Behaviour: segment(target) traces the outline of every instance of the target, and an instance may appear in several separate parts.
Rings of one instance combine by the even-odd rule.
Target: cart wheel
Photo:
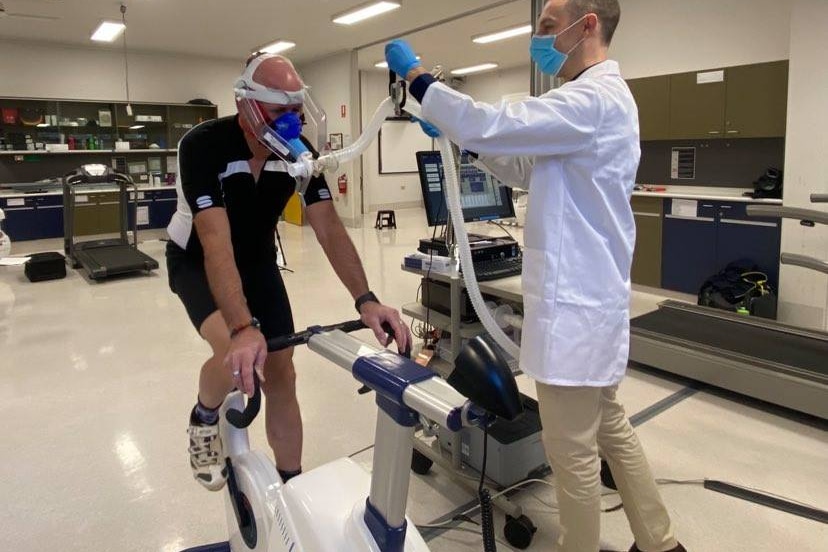
[[[532,522],[527,516],[523,515],[517,518],[507,515],[504,530],[504,535],[507,542],[512,546],[519,549],[526,549],[531,543],[534,535],[537,529]]]
[[[613,490],[617,490],[617,486],[611,471],[606,461],[602,459],[601,461],[600,476],[601,481],[604,486],[608,488]]]
[[[422,453],[415,449],[412,454],[411,464],[411,468],[416,474],[423,475],[427,475],[434,462]]]

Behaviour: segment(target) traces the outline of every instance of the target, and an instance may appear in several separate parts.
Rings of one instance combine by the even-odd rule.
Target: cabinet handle
[[[719,207],[722,208],[720,209],[727,210],[732,209],[732,206],[723,205]]]
[[[715,222],[715,219],[711,217],[696,217],[680,215],[673,215],[667,214],[669,215],[665,215],[665,218],[702,222]]]
[[[174,198],[158,198],[153,201],[159,202],[162,202],[177,201],[178,198],[176,197]]]
[[[6,207],[5,206],[4,211],[25,211],[34,210],[34,207]]]
[[[96,205],[118,205],[121,203],[117,201],[113,201],[115,202],[100,202]]]
[[[702,204],[702,207],[705,208],[713,208],[713,205],[711,204]]]
[[[716,135],[720,134],[720,131],[708,131],[708,134],[712,135]]]
[[[740,132],[737,130],[727,130],[727,133],[730,134],[737,134]]]
[[[728,219],[722,219],[720,222],[723,224],[728,224],[749,226],[753,226],[768,227],[777,228],[779,224],[768,222],[746,221],[742,220]]]
[[[658,213],[640,212],[638,212],[634,211],[634,213],[633,211],[634,216],[650,217],[659,218],[662,216]]]
[[[53,206],[41,205],[43,206],[38,206],[38,210],[45,209],[63,209],[63,206],[61,205],[51,205]]]

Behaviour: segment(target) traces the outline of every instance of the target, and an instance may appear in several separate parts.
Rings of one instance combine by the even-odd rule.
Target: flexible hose
[[[395,108],[392,100],[389,96],[379,105],[368,125],[357,140],[349,146],[339,150],[333,151],[320,157],[315,163],[319,172],[333,172],[337,170],[341,164],[349,162],[360,156],[375,139],[382,125],[386,118],[394,114]]]
[[[451,147],[451,143],[445,135],[441,135],[437,140],[443,163],[446,185],[445,192],[455,236],[457,241],[464,282],[476,314],[486,330],[500,347],[515,359],[519,359],[520,349],[501,329],[487,308],[479,288],[474,269],[471,252],[460,200],[460,191],[454,153]],[[420,106],[411,101],[406,106],[406,110],[416,116],[422,119]]]

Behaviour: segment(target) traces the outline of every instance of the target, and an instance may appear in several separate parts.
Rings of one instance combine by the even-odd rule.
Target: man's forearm
[[[232,252],[222,251],[205,255],[205,269],[209,285],[214,299],[226,322],[230,328],[237,328],[250,322],[252,316],[247,306],[239,273]]]

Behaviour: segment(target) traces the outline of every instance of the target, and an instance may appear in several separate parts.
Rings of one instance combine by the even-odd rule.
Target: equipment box
[[[36,282],[64,278],[66,275],[66,265],[65,258],[61,253],[54,252],[31,254],[29,261],[26,262],[24,271],[27,278],[32,282]]]
[[[524,408],[524,415],[512,422],[499,419],[490,426],[488,436],[488,449],[486,475],[503,487],[512,485],[547,467],[547,462],[541,436],[541,426],[537,401],[525,395],[521,395]],[[464,463],[479,471],[482,467],[483,449],[483,430],[477,427],[471,427],[460,430],[461,457]],[[441,445],[447,450],[451,450],[450,432],[441,428],[439,435]]]

